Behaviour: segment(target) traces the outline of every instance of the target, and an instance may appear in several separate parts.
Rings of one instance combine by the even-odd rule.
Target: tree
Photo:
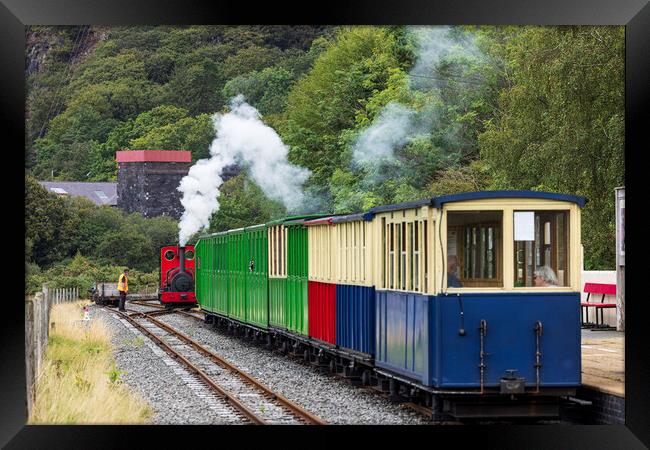
[[[80,197],[69,197],[64,200],[64,207],[75,214],[79,219],[79,225],[75,231],[71,236],[72,241],[71,246],[74,252],[78,251],[85,256],[99,257],[103,255],[98,253],[98,249],[106,233],[120,229],[124,221],[124,215],[122,211],[113,207],[105,205],[101,206],[96,205],[86,198]]]
[[[279,49],[271,47],[263,47],[252,45],[252,46],[241,49],[235,54],[226,58],[224,65],[224,73],[227,78],[233,78],[254,71],[260,71],[275,64],[281,57],[282,53]]]
[[[526,27],[501,50],[506,59],[510,76],[508,87],[502,91],[499,100],[500,111],[496,119],[488,121],[487,130],[479,136],[480,150],[492,173],[495,187],[504,188],[545,190],[586,196],[589,201],[583,211],[582,238],[585,249],[585,269],[612,269],[615,263],[614,187],[624,184],[624,31],[622,27]]]
[[[274,218],[278,218],[285,213],[284,207],[280,204],[267,198],[263,192],[248,176],[245,172],[241,173],[225,182],[221,188],[221,194],[219,198],[220,208],[211,218],[209,232],[216,232],[264,223]]]
[[[274,66],[260,71],[254,71],[247,74],[234,78],[227,82],[223,89],[224,102],[239,94],[243,94],[247,102],[256,108],[263,115],[280,113],[285,109],[287,97],[290,87],[295,80],[294,74],[281,67]]]
[[[191,115],[195,115],[203,113],[213,113],[219,110],[223,105],[220,93],[227,79],[224,70],[223,59],[228,51],[220,46],[206,46],[194,50],[180,59],[175,66],[174,70],[169,82],[165,86],[167,101],[188,110]]]
[[[364,109],[368,98],[385,87],[390,74],[390,69],[397,66],[397,61],[391,51],[395,39],[385,29],[373,27],[357,27],[343,29],[332,44],[317,58],[311,71],[297,82],[288,97],[286,119],[281,131],[283,138],[291,146],[290,160],[308,168],[314,173],[314,184],[325,185],[336,167],[340,167],[342,146],[339,141],[340,132],[355,127],[355,117],[359,111]]]
[[[210,145],[215,136],[214,130],[210,116],[206,114],[202,114],[196,117],[186,117],[174,122],[150,129],[147,133],[137,138],[133,139],[129,142],[129,147],[139,149],[153,148],[190,150],[195,161],[199,159],[208,157]]]
[[[31,250],[30,260],[42,267],[72,255],[72,248],[71,243],[73,234],[79,225],[79,218],[66,208],[62,200],[42,187],[32,176],[27,176],[25,191],[25,228],[26,250]]]
[[[102,256],[99,258],[106,263],[136,268],[145,271],[153,271],[156,267],[156,253],[151,245],[151,241],[141,234],[136,227],[124,227],[119,230],[114,231],[110,231],[103,235],[102,240],[97,248],[97,253]]]

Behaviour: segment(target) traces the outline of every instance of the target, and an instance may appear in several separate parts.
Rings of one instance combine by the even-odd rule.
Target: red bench
[[[588,312],[591,307],[595,308],[596,316],[595,327],[604,327],[603,309],[608,308],[616,308],[616,303],[605,303],[604,301],[606,295],[616,295],[616,284],[594,283],[585,283],[583,291],[588,294],[585,302],[581,302],[581,320],[582,326],[590,326],[595,325],[588,322],[589,317]],[[600,302],[589,302],[591,294],[602,295]],[[600,312],[600,324],[598,318],[598,312]],[[583,317],[583,309],[585,313]]]

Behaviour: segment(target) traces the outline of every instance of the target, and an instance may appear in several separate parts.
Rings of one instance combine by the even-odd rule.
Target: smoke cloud
[[[355,143],[353,150],[353,155],[354,161],[362,165],[366,165],[381,160],[392,159],[394,148],[404,145],[412,130],[414,125],[413,119],[416,113],[412,109],[397,103],[389,103],[379,114],[372,124],[359,137]]]
[[[371,125],[360,134],[353,146],[352,165],[363,167],[370,175],[375,174],[380,175],[383,167],[395,159],[395,150],[405,145],[412,139],[429,134],[440,118],[440,111],[437,105],[430,103],[419,111],[399,103],[391,102],[378,114]],[[410,32],[415,36],[417,44],[417,59],[408,76],[409,88],[413,90],[430,91],[441,88],[447,81],[442,78],[436,78],[435,71],[444,58],[451,56],[461,58],[479,60],[484,57],[471,38],[466,36],[453,36],[451,28],[446,26],[432,26],[430,27],[409,27]],[[372,184],[382,180],[371,176],[366,182]],[[463,78],[464,74],[449,74],[454,76],[457,80]]]
[[[274,130],[262,122],[260,113],[246,102],[241,94],[231,100],[229,113],[223,114],[215,114],[212,121],[217,135],[210,147],[210,158],[201,160],[191,167],[187,176],[182,179],[178,189],[183,194],[181,202],[184,208],[184,212],[179,223],[179,242],[182,247],[196,232],[209,227],[210,218],[219,208],[218,197],[220,193],[219,189],[223,181],[221,175],[224,168],[235,163],[246,166],[252,179],[256,182],[269,198],[282,202],[289,211],[295,211],[304,202],[303,184],[312,173],[307,169],[292,165],[287,160],[288,148]]]

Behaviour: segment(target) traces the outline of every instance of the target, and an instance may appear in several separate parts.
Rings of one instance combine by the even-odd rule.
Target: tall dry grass
[[[83,306],[88,302],[77,302],[57,305],[52,308],[50,320],[51,325],[49,341],[42,372],[37,380],[36,399],[29,423],[35,424],[146,424],[154,412],[140,396],[130,392],[120,380],[120,372],[116,369],[111,349],[110,331],[103,321],[96,317],[89,321],[83,321]]]

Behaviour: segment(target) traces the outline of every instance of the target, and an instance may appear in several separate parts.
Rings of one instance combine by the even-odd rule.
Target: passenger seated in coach
[[[534,271],[534,285],[538,287],[551,286],[557,286],[558,282],[557,278],[554,272],[550,267],[546,266],[541,266]]]
[[[463,287],[463,285],[460,281],[456,274],[458,266],[457,257],[456,255],[449,255],[448,258],[447,273],[448,287]]]

